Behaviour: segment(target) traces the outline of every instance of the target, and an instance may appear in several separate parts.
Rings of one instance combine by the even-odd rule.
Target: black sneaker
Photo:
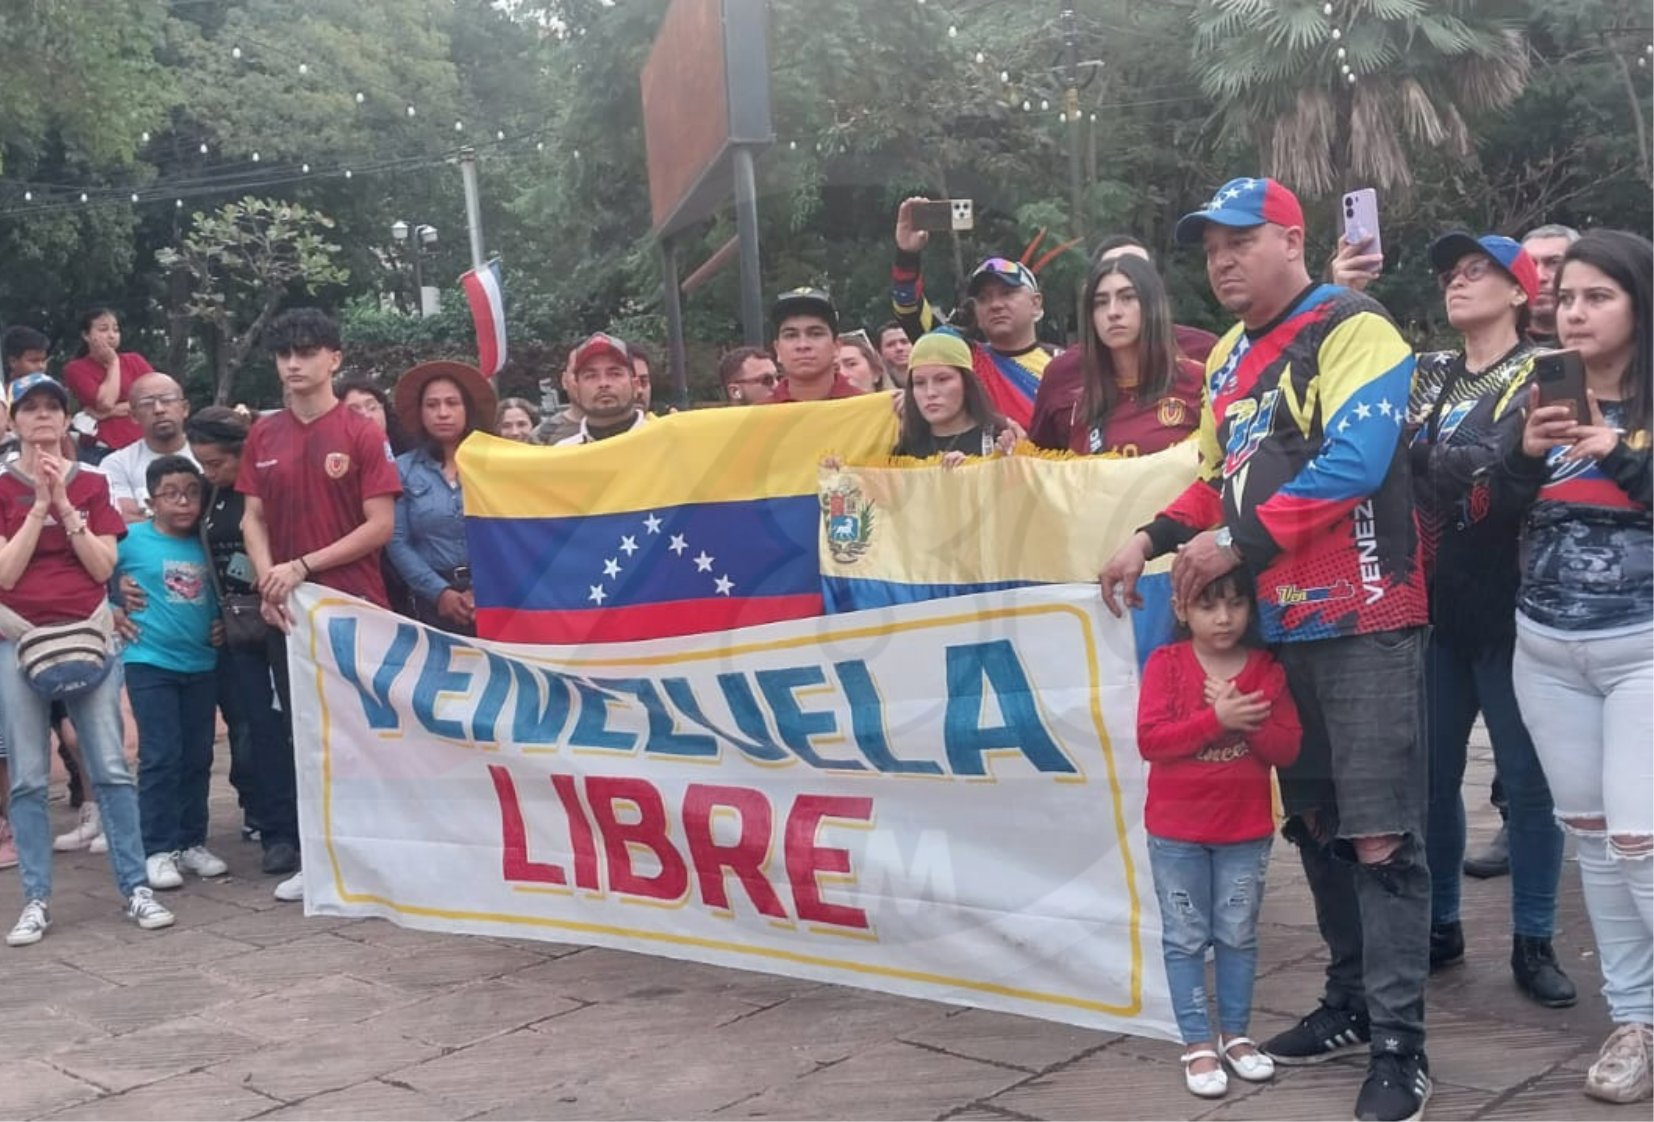
[[[261,865],[263,873],[275,875],[286,875],[295,872],[300,866],[300,857],[297,848],[284,842],[274,842],[265,847]]]
[[[1455,921],[1447,924],[1432,925],[1430,932],[1429,951],[1429,968],[1431,973],[1463,962],[1465,955],[1465,945],[1461,921]]]
[[[1351,1050],[1365,1046],[1370,1040],[1370,1027],[1366,1013],[1330,1007],[1324,1001],[1316,1010],[1304,1018],[1294,1027],[1279,1034],[1264,1044],[1263,1051],[1278,1063],[1291,1066],[1319,1063]]]
[[[1432,1090],[1427,1059],[1423,1053],[1381,1052],[1371,1057],[1366,1078],[1357,1099],[1355,1114],[1356,1122],[1411,1122],[1421,1117]]]

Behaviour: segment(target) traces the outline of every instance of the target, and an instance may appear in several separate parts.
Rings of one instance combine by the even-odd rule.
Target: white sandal
[[[1184,1053],[1180,1059],[1184,1066],[1186,1088],[1190,1093],[1198,1097],[1209,1099],[1221,1098],[1227,1091],[1228,1079],[1218,1054],[1209,1047]],[[1189,1066],[1194,1060],[1211,1059],[1220,1061],[1217,1068],[1209,1072],[1195,1073],[1191,1071]]]
[[[1256,1049],[1256,1043],[1244,1035],[1226,1039],[1220,1035],[1219,1041],[1225,1061],[1238,1077],[1249,1082],[1259,1083],[1271,1081],[1275,1074],[1275,1062],[1260,1050],[1238,1056],[1231,1053],[1237,1045],[1249,1045]]]

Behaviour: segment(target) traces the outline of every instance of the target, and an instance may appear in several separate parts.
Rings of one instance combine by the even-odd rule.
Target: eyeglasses
[[[187,487],[182,489],[168,488],[153,493],[152,500],[157,503],[184,503],[200,501],[202,494],[201,487]]]
[[[174,391],[135,399],[132,403],[134,409],[140,411],[149,411],[164,407],[168,408],[182,403],[185,399],[182,393]]]
[[[1494,261],[1487,257],[1476,257],[1458,266],[1438,273],[1439,286],[1444,290],[1451,287],[1455,280],[1461,277],[1468,283],[1474,283],[1484,278],[1496,266]]]
[[[754,377],[733,379],[731,384],[758,384],[768,387],[774,387],[778,380],[776,375],[769,373],[765,373]]]

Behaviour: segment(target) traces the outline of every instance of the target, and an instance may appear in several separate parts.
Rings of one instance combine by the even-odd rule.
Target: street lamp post
[[[437,310],[437,301],[434,297],[428,301],[423,280],[423,255],[432,251],[438,240],[438,230],[433,226],[421,223],[411,227],[404,220],[397,220],[390,228],[393,239],[399,247],[406,246],[415,284],[416,307],[421,318],[434,314]]]

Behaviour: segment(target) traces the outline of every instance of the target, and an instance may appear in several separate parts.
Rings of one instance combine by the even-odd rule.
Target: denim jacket
[[[423,448],[407,452],[396,458],[403,489],[396,502],[394,534],[386,549],[391,561],[418,599],[433,606],[443,591],[450,587],[447,574],[468,563],[461,488],[445,480],[440,464]]]

